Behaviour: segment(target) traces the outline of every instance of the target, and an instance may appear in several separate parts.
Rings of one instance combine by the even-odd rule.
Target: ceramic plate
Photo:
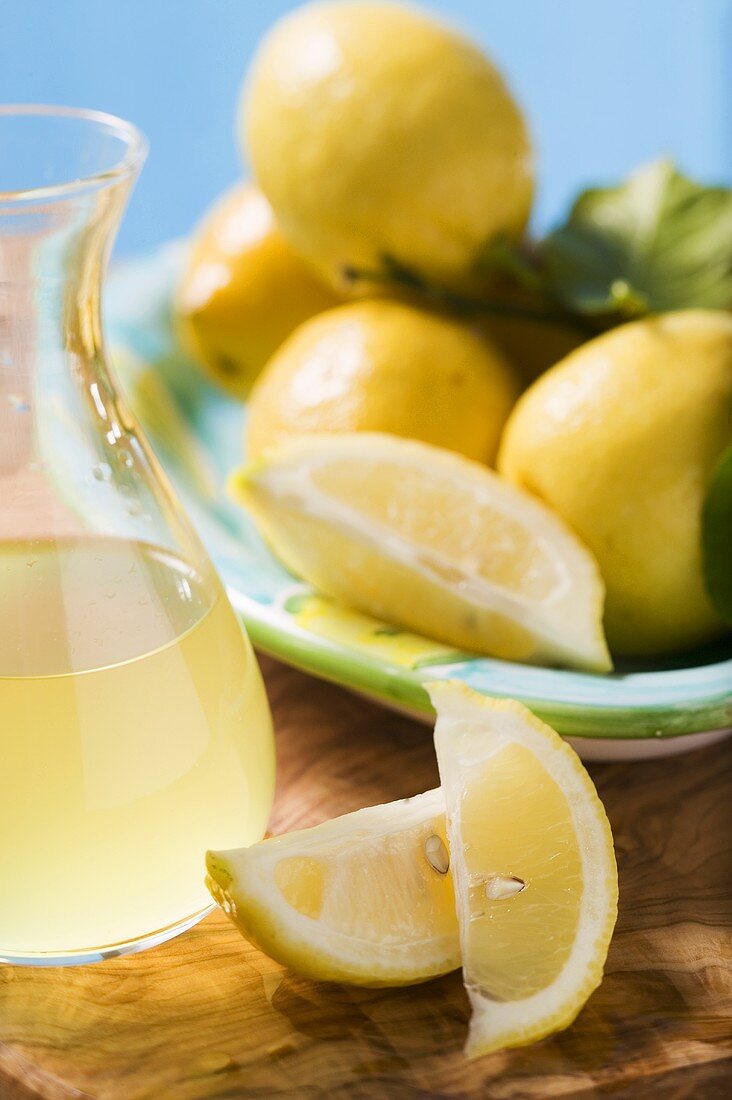
[[[471,656],[337,605],[291,576],[268,551],[247,515],[226,497],[226,474],[241,461],[245,409],[207,384],[175,343],[170,314],[171,290],[181,258],[181,245],[170,245],[148,258],[119,266],[110,279],[107,298],[107,328],[117,369],[129,400],[217,566],[255,645],[284,661],[429,721],[430,706],[422,684],[430,679],[456,678],[485,693],[519,698],[575,743],[585,758],[623,759],[682,752],[725,736],[732,726],[732,645],[728,643],[656,666],[626,666],[607,676],[536,667]]]

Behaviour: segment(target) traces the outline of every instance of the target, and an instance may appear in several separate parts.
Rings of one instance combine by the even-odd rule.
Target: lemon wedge
[[[516,701],[489,699],[454,681],[429,684],[428,691],[437,712],[435,743],[447,813],[451,866],[457,905],[464,979],[473,1012],[465,1054],[472,1057],[531,1042],[569,1025],[600,981],[617,912],[617,873],[610,827],[594,786],[574,751],[552,730]]]
[[[360,810],[313,827],[263,841],[248,848],[207,854],[208,886],[215,899],[247,938],[273,958],[306,977],[372,986],[413,984],[460,967],[457,921],[445,834],[444,808],[440,789],[413,798]]]
[[[465,1052],[471,1057],[532,1042],[569,1025],[600,981],[617,912],[617,875],[610,827],[591,780],[571,747],[519,703],[480,696],[461,683],[447,681],[426,685],[438,715],[434,736],[443,788],[392,803],[372,807],[241,849],[207,854],[208,886],[213,896],[246,937],[272,957],[305,977],[370,986],[405,985],[423,981],[461,966],[473,1013]]]
[[[325,593],[348,605],[450,645],[511,660],[557,663],[603,671],[611,667],[602,629],[603,585],[595,560],[560,518],[524,491],[508,484],[485,466],[434,446],[380,433],[361,432],[341,435],[318,435],[285,443],[232,477],[232,494],[249,509],[268,542],[287,567]]]

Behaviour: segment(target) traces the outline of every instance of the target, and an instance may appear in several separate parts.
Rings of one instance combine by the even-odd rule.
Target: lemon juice
[[[106,537],[0,543],[0,956],[8,959],[84,955],[159,937],[194,919],[211,902],[204,885],[204,854],[207,848],[228,848],[255,842],[263,835],[272,798],[274,766],[270,715],[254,654],[213,572],[203,578],[173,553],[145,543]]]

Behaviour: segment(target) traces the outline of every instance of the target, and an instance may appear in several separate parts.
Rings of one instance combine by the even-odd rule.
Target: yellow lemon
[[[592,782],[575,754],[553,730],[516,702],[483,697],[454,681],[426,685],[437,713],[435,742],[443,789],[368,808],[238,850],[207,853],[208,888],[243,934],[279,962],[312,979],[373,986],[414,984],[461,966],[473,1012],[466,1052],[471,1057],[530,1042],[569,1025],[601,979],[617,911],[618,883],[610,827]]]
[[[726,313],[696,310],[669,314],[624,325],[582,346],[537,381],[519,401],[506,426],[498,467],[507,478],[536,494],[565,519],[595,555],[606,583],[606,629],[611,648],[626,654],[650,654],[676,650],[708,641],[724,629],[706,597],[702,572],[700,522],[702,502],[713,467],[732,437],[732,318]]]
[[[519,236],[529,216],[532,193],[531,149],[522,114],[493,64],[468,40],[411,7],[381,1],[309,4],[284,18],[267,36],[257,56],[242,98],[242,134],[256,178],[272,204],[284,231],[299,251],[320,266],[339,287],[348,269],[379,270],[386,256],[441,283],[460,282],[469,273],[483,245],[499,236]]]
[[[413,984],[453,970],[460,964],[455,904],[445,837],[444,803],[440,789],[407,799],[365,809],[241,849],[207,853],[208,886],[215,899],[246,937],[279,962],[310,978],[372,986]]]
[[[485,466],[435,446],[382,433],[310,435],[270,451],[231,478],[231,492],[250,512],[276,554],[292,572],[344,604],[451,646],[512,660],[559,663],[604,672],[611,667],[602,629],[603,585],[594,559],[558,516],[530,495],[509,484]]]
[[[451,866],[456,901],[464,979],[473,1011],[466,1051],[470,1058],[525,1044],[568,1026],[600,982],[617,913],[618,883],[611,828],[591,780],[574,751],[556,733],[517,701],[486,698],[455,681],[427,685],[437,716],[435,744],[445,802]]]
[[[490,343],[460,321],[387,299],[362,299],[321,314],[305,323],[284,343],[267,366],[252,392],[247,429],[247,452],[250,458],[290,438],[314,432],[381,431],[431,442],[489,463],[493,460],[503,425],[519,390],[510,368]]]
[[[243,397],[272,353],[302,321],[339,301],[285,241],[265,196],[254,185],[243,183],[230,190],[214,206],[197,231],[178,287],[175,304],[182,341],[210,375],[234,396]]]

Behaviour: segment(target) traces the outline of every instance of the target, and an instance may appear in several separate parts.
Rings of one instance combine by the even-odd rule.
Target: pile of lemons
[[[407,503],[394,525],[395,505],[386,488],[380,505],[384,515],[354,516],[358,479],[327,496],[339,549],[356,567],[351,589],[331,593],[413,629],[439,629],[447,572],[460,578],[461,590],[486,599],[475,541],[456,547],[454,531],[471,524],[461,485],[454,493],[460,512],[451,515],[451,480],[428,448],[443,448],[496,470],[516,490],[498,506],[507,539],[508,515],[519,515],[519,528],[544,529],[522,510],[531,495],[552,510],[589,557],[595,558],[604,590],[604,627],[611,650],[618,654],[659,654],[702,644],[725,630],[703,587],[700,518],[706,486],[721,453],[732,441],[732,317],[721,311],[687,310],[625,324],[590,340],[563,321],[548,325],[517,320],[512,311],[482,321],[395,292],[389,271],[408,271],[426,285],[472,295],[486,289],[480,259],[492,242],[521,240],[532,208],[532,150],[525,119],[496,67],[473,43],[410,6],[363,1],[310,4],[287,16],[264,39],[242,92],[240,138],[255,181],[242,183],[222,198],[199,228],[177,292],[177,313],[184,342],[213,379],[248,404],[247,458],[257,460],[260,511],[276,551],[283,526],[268,495],[278,476],[278,449],[306,435],[366,432],[375,484],[390,462],[412,476],[421,463],[427,486],[413,482],[423,521],[405,535]],[[393,563],[384,568],[382,551],[356,556],[369,522],[383,533],[382,546],[401,538],[400,569],[408,553],[438,573],[407,600]],[[335,535],[307,529],[308,546],[324,548],[316,565],[296,559],[306,580],[314,577],[327,592]],[[429,447],[402,460],[384,435],[420,441]],[[475,479],[476,514],[498,492],[493,481]],[[555,596],[578,553],[552,563]],[[603,621],[603,597],[596,584],[585,612]],[[525,646],[525,659],[549,659],[544,642]],[[534,557],[508,595],[522,598]],[[507,571],[490,598],[493,612],[504,598]],[[534,611],[520,611],[521,625],[536,635]],[[575,662],[596,668],[608,667],[597,654]],[[439,514],[446,531],[435,533],[428,513]],[[319,491],[314,482],[306,502],[310,512]],[[290,525],[298,546],[306,528]],[[490,638],[472,646],[495,653]]]

